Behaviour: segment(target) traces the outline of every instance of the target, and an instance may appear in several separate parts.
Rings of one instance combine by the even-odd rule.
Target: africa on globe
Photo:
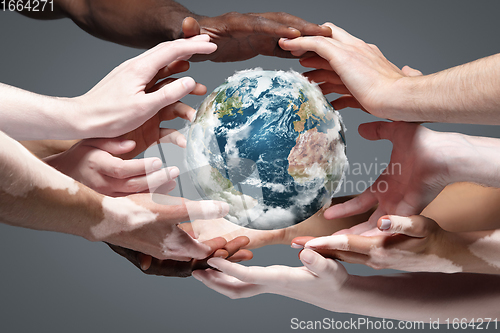
[[[231,211],[225,218],[234,223],[244,227],[256,229],[277,229],[290,226],[309,218],[329,202],[340,183],[347,163],[342,121],[338,112],[333,109],[318,87],[296,72],[272,71],[256,69],[238,72],[217,88],[203,101],[188,132],[186,154],[186,161],[189,173],[198,191],[204,198],[228,202]]]

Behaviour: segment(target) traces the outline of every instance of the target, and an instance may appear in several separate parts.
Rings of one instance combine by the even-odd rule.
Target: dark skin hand
[[[56,19],[64,17],[69,17],[81,28],[96,37],[123,45],[141,48],[150,48],[162,42],[200,34],[210,34],[212,42],[216,43],[218,47],[216,52],[208,56],[194,56],[192,60],[197,61],[209,60],[216,62],[239,61],[249,59],[258,55],[264,55],[288,58],[293,57],[291,53],[280,48],[278,42],[280,38],[293,38],[301,36],[331,36],[331,28],[311,23],[292,15],[283,12],[253,13],[244,14],[233,12],[214,17],[209,17],[195,14],[173,0],[54,0],[54,11],[36,12],[25,12],[21,14],[34,18],[43,19]],[[187,17],[191,17],[189,21],[184,21]]]
[[[203,270],[209,268],[207,261],[209,258],[216,257],[226,258],[233,262],[238,262],[252,259],[253,255],[251,251],[247,250],[242,250],[243,247],[247,246],[250,241],[248,237],[240,236],[226,243],[225,239],[221,237],[203,242],[212,248],[213,254],[205,259],[201,260],[182,261],[170,260],[160,260],[136,251],[106,243],[111,249],[128,260],[146,274],[153,275],[175,277],[189,277],[194,270],[202,269]]]

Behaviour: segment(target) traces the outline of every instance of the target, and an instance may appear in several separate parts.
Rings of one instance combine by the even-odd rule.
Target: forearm
[[[390,319],[424,321],[428,323],[430,319],[435,320],[440,319],[440,323],[449,318],[464,318],[468,320],[480,318],[497,318],[500,313],[498,306],[500,299],[500,276],[462,273],[458,274],[424,273],[407,273],[393,276],[351,276],[348,281],[336,294],[339,298],[332,298],[328,304],[316,304],[329,310]]]
[[[480,137],[476,137],[459,134],[446,134],[446,137],[451,137],[450,142],[454,141],[444,153],[448,152],[450,158],[448,162],[449,177],[451,182],[457,182],[464,181],[476,183],[487,186],[500,188],[500,140],[495,138]],[[447,142],[443,142],[444,148],[447,148]]]
[[[0,214],[2,222],[10,225],[34,229],[60,232],[72,234],[91,239],[90,229],[92,225],[100,222],[103,218],[102,205],[101,206],[102,196],[94,192],[45,164],[31,154],[17,142],[0,132],[0,182]]]
[[[398,80],[394,102],[389,108],[398,114],[398,119],[409,121],[425,121],[455,123],[484,124],[500,124],[500,54],[497,54],[433,74],[424,76],[408,77]]]
[[[65,139],[74,139],[78,137],[80,131],[77,127],[80,122],[78,118],[79,114],[77,104],[73,99],[44,96],[6,85],[0,83],[0,130],[17,140]]]
[[[67,0],[59,2],[63,12],[85,31],[96,37],[124,45],[141,48],[149,48],[161,42],[182,38],[182,21],[189,16],[198,19],[202,17],[191,12],[183,6],[173,0],[109,0],[105,1],[97,0],[81,0],[71,1]]]

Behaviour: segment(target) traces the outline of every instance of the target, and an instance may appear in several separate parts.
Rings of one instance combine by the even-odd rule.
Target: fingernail
[[[188,117],[191,123],[192,122],[195,120],[196,116],[196,111],[191,111],[188,116]]]
[[[195,80],[189,77],[185,77],[181,79],[181,81],[182,85],[187,89],[193,89],[195,85]]]
[[[163,162],[162,164],[161,160],[156,160],[152,163],[152,167],[153,171],[155,171],[160,170],[163,166]]]
[[[296,249],[300,249],[304,248],[303,246],[296,243],[292,243],[291,246],[291,247]]]
[[[390,228],[391,224],[391,220],[385,218],[380,221],[382,222],[380,228],[382,230],[388,230]]]
[[[312,264],[314,261],[315,257],[311,250],[303,250],[301,254],[301,261],[302,261],[307,264]]]
[[[172,167],[169,171],[169,175],[171,179],[173,179],[179,176],[180,172],[178,168],[176,167]]]
[[[207,262],[212,268],[219,269],[217,265],[215,264],[213,259],[209,259]]]

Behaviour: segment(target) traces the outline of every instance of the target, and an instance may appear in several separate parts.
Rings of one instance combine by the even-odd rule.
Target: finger
[[[329,93],[344,94],[350,94],[350,92],[344,84],[336,84],[330,83],[326,82],[328,83],[323,83],[319,85],[319,87],[324,95],[331,94]]]
[[[138,253],[138,257],[139,263],[141,270],[145,271],[149,269],[151,267],[152,261],[153,260],[152,256],[141,253]]]
[[[184,97],[192,91],[193,91],[196,86],[196,82],[192,78],[188,77],[184,77],[167,84],[156,91],[155,91],[144,96],[147,100],[152,109],[159,110],[166,106],[171,104],[179,100]]]
[[[281,36],[283,37],[292,38],[301,36],[330,36],[331,32],[330,28],[325,26],[321,26],[307,21],[293,15],[283,12],[269,12],[265,13],[256,14],[272,21],[281,23],[284,26],[297,30],[299,33],[289,34]]]
[[[192,37],[200,34],[201,32],[200,26],[197,20],[192,17],[187,17],[183,20],[182,25],[182,29],[183,37],[186,38]]]
[[[96,163],[91,166],[100,173],[111,178],[120,179],[127,179],[133,177],[141,176],[161,170],[163,165],[160,159],[155,158],[124,160],[107,154],[98,154],[99,159],[98,164]]]
[[[355,108],[364,110],[363,106],[352,96],[350,95],[344,95],[346,96],[342,96],[335,100],[331,102],[331,104],[335,110],[339,110],[350,107],[351,108]]]
[[[158,71],[154,78],[146,86],[145,91],[148,93],[157,90],[159,88],[153,89],[155,90],[149,91],[156,86],[156,82],[163,79],[175,74],[187,71],[190,67],[189,61],[179,60],[174,61]]]
[[[216,291],[233,299],[245,297],[250,297],[258,294],[262,292],[262,287],[260,286],[243,282],[233,277],[220,272],[215,271],[211,269],[205,270],[197,270],[193,272],[192,276],[203,283],[208,287]]]
[[[337,259],[341,261],[353,264],[361,264],[366,266],[367,265],[370,258],[370,256],[363,254],[354,252],[340,251],[335,251],[335,253],[331,252],[330,254],[334,256],[335,257],[331,259]]]
[[[304,246],[309,240],[314,239],[314,237],[308,236],[302,236],[292,239],[291,243],[291,247],[293,248],[300,249],[304,247]]]
[[[303,76],[307,77],[310,81],[318,83],[327,82],[338,85],[343,85],[343,83],[338,74],[330,70],[318,69],[316,70],[310,71],[303,73]]]
[[[337,274],[338,271],[343,269],[343,266],[339,265],[336,261],[322,257],[319,253],[308,249],[304,249],[300,255],[300,259],[304,265],[308,269],[315,274],[320,277],[331,277]]]
[[[224,217],[229,211],[229,205],[225,202],[208,200],[192,201],[184,198],[158,194],[153,194],[153,200],[158,206],[157,208],[161,215],[161,217],[173,224],[177,224],[182,222],[191,221],[198,219],[210,220]]]
[[[109,185],[115,192],[132,194],[130,193],[140,193],[145,191],[150,192],[154,192],[158,187],[163,186],[169,187],[170,191],[174,189],[177,183],[172,179],[179,175],[179,169],[174,167],[164,169],[142,176],[132,177],[128,179],[120,179],[108,178],[106,179]]]
[[[175,78],[167,78],[163,80],[154,84],[151,88],[147,89],[147,93],[150,93],[155,92],[159,90],[169,84],[179,79]],[[204,85],[197,82],[196,83],[195,88],[188,94],[193,95],[202,95],[206,94],[207,89]]]
[[[232,256],[242,248],[246,247],[250,242],[250,239],[246,236],[238,236],[232,240],[227,243],[224,248],[226,249],[228,253],[228,257]]]
[[[186,148],[187,143],[186,139],[184,135],[178,131],[174,129],[165,128],[161,128],[160,131],[160,143],[171,143],[176,145],[182,148]]]
[[[218,237],[202,242],[205,244],[209,246],[212,251],[213,252],[226,246],[227,242],[223,237]]]
[[[253,258],[253,254],[250,250],[244,249],[240,249],[242,250],[239,250],[234,254],[233,255],[228,257],[227,259],[230,261],[235,263],[243,261],[248,261],[252,259]]]
[[[402,69],[403,74],[410,77],[421,76],[423,75],[421,71],[417,70],[412,68],[407,65],[405,65]]]
[[[216,44],[209,42],[210,37],[205,35],[201,35],[187,39],[183,39],[162,43],[138,56],[131,62],[140,69],[143,75],[150,77],[149,81],[157,74],[159,70],[167,66],[174,61],[179,59],[186,60],[185,58],[195,54],[209,54],[215,51],[217,48]]]
[[[344,251],[349,251],[368,255],[372,247],[380,247],[383,240],[386,236],[371,237],[367,237],[358,235],[333,235],[329,236],[316,238],[310,241],[305,244],[305,248],[314,249],[312,250],[320,249],[324,249]]]
[[[392,215],[387,215],[381,217],[378,221],[377,225],[380,230],[386,232],[399,234],[403,234],[408,236],[417,237],[425,237],[429,235],[430,231],[436,227],[436,222],[431,219],[418,215],[407,217]]]
[[[334,39],[323,37],[319,37],[301,37],[293,39],[284,39],[280,40],[280,46],[285,50],[293,52],[294,51],[310,51],[314,52],[329,62],[332,69],[335,70],[337,65],[345,64],[348,56],[345,51],[341,46],[340,42]]]
[[[166,107],[159,111],[159,115],[160,121],[167,121],[172,120],[178,117],[189,121],[193,121],[197,111],[188,105],[178,101]]]
[[[127,153],[131,151],[136,147],[136,141],[120,138],[96,138],[94,139],[87,139],[82,141],[82,144],[88,146],[96,148],[110,153],[114,155],[119,155]]]
[[[376,227],[376,224],[372,224],[371,222],[367,221],[354,226],[348,229],[339,230],[332,235],[346,235],[351,234],[356,235],[360,235],[363,233]]]
[[[333,23],[328,22],[323,25],[323,26],[328,27],[331,29],[331,38],[332,38],[346,44],[353,44],[359,42],[364,42],[359,39],[358,38],[353,36],[343,29],[333,24]]]
[[[228,275],[232,276],[243,282],[254,284],[262,284],[267,282],[271,280],[277,276],[270,267],[261,267],[255,266],[249,267],[237,264],[224,259],[218,258],[212,258],[208,260],[208,264],[212,267],[219,270],[224,273]]]
[[[312,56],[307,56],[307,54],[303,54],[305,55],[299,60],[302,66],[310,68],[313,68],[326,70],[333,71],[331,66],[329,62],[320,56],[316,54]]]
[[[336,204],[329,208],[324,212],[324,218],[329,219],[341,218],[356,215],[363,213],[367,211],[374,206],[377,202],[377,198],[368,189],[364,192],[356,197],[343,203]]]
[[[358,130],[359,134],[364,138],[368,140],[379,140],[384,139],[392,141],[393,137],[397,124],[397,122],[391,122],[375,121],[377,122],[366,123],[359,125]]]

